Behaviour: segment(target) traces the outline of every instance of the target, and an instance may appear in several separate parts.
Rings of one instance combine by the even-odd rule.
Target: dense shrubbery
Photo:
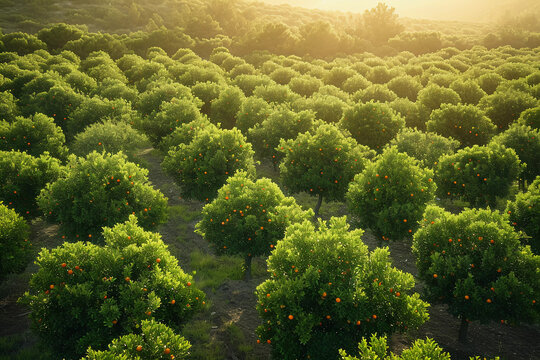
[[[245,260],[246,277],[250,277],[251,265],[252,258],[256,256],[267,256],[279,240],[283,238],[285,230],[292,223],[299,222],[312,216],[312,212],[304,212],[292,197],[285,197],[277,185],[268,179],[264,178],[255,181],[245,172],[240,171],[228,178],[226,183],[218,192],[217,197],[202,209],[202,219],[197,225],[197,231],[212,244],[218,253],[229,254],[241,254]]]
[[[345,217],[331,219],[329,224],[320,221],[318,229],[309,221],[290,226],[283,240],[278,243],[268,260],[268,271],[272,277],[257,287],[257,309],[263,323],[256,329],[261,341],[271,344],[274,357],[282,359],[310,358],[315,359],[338,359],[338,348],[353,352],[361,338],[373,333],[387,334],[417,327],[427,320],[426,304],[413,292],[414,282],[413,276],[392,267],[388,250],[379,248],[370,253],[361,240],[363,231],[359,229],[350,232]]]
[[[0,202],[0,280],[6,275],[12,273],[20,272],[26,265],[31,244],[29,241],[30,230],[28,225],[25,220],[12,209],[10,209]]]
[[[181,270],[176,259],[170,253],[158,234],[144,231],[137,223],[136,216],[130,216],[128,222],[104,229],[105,246],[98,246],[88,242],[65,243],[61,246],[51,250],[43,249],[38,256],[36,263],[40,269],[31,278],[29,290],[20,301],[30,306],[32,323],[38,334],[62,356],[81,356],[90,345],[94,349],[105,349],[109,342],[115,338],[136,331],[143,320],[155,319],[177,330],[198,310],[204,306],[204,294],[192,285],[192,277]]]
[[[162,193],[152,187],[147,180],[148,170],[141,168],[137,165],[126,160],[125,154],[100,154],[94,151],[84,158],[70,157],[67,166],[67,173],[43,189],[37,201],[42,211],[48,219],[61,224],[61,232],[71,237],[99,241],[102,227],[111,226],[119,222],[125,221],[131,214],[135,215],[143,228],[152,230],[167,219],[167,200]]]
[[[207,128],[196,131],[192,141],[188,143],[181,144],[170,149],[162,164],[164,169],[180,186],[182,195],[187,198],[192,198],[204,201],[210,201],[217,195],[218,191],[225,183],[228,177],[233,175],[237,170],[245,170],[251,174],[255,172],[252,147],[238,129],[226,130]]]
[[[486,146],[475,146],[462,149],[451,155],[442,155],[435,169],[435,180],[438,186],[438,195],[442,197],[461,198],[475,207],[496,206],[496,197],[503,197],[507,195],[512,184],[518,177],[522,170],[519,159],[514,151],[496,143],[491,143]]]
[[[480,101],[479,106],[499,129],[503,130],[507,128],[511,123],[519,118],[521,113],[526,110],[538,106],[538,101],[529,94],[524,92],[509,90],[511,91],[500,92],[496,92],[484,98]]]
[[[65,172],[59,160],[51,157],[47,154],[36,157],[17,151],[0,151],[0,201],[3,201],[5,205],[16,210],[20,214],[27,216],[34,216],[39,214],[39,210],[36,202],[36,199],[42,189],[46,187],[47,183],[56,181]]]
[[[398,152],[396,148],[392,147],[387,149],[373,162],[368,164],[362,173],[358,174],[351,183],[347,195],[347,200],[350,213],[358,217],[362,226],[368,227],[382,240],[399,240],[412,233],[421,218],[427,203],[434,198],[436,187],[432,179],[433,171],[429,169],[424,169],[419,166],[416,160],[403,153]]]
[[[534,256],[530,251],[520,246],[519,235],[508,222],[508,218],[495,211],[472,209],[466,210],[457,215],[449,213],[440,208],[434,206],[427,208],[420,229],[414,234],[413,247],[420,278],[426,283],[425,293],[430,302],[447,304],[449,312],[461,319],[460,340],[466,340],[468,322],[476,320],[485,321],[493,320],[512,323],[521,321],[532,322],[537,321],[540,315],[536,298],[540,290],[540,271],[530,271],[540,267],[540,256]]]

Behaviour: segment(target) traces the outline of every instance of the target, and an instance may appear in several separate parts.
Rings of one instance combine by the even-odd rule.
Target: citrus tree
[[[435,110],[431,113],[430,118],[426,125],[428,131],[437,133],[443,136],[448,136],[460,141],[462,147],[487,144],[496,132],[496,127],[482,110],[473,105],[465,105],[459,104],[455,105],[449,104],[443,104],[440,109]]]
[[[346,196],[350,213],[358,217],[362,225],[371,228],[380,240],[399,240],[413,232],[422,216],[428,202],[434,199],[435,191],[437,187],[433,181],[433,171],[429,169],[420,167],[416,160],[404,153],[400,153],[395,147],[390,147],[377,157],[375,161],[367,164],[365,169],[360,173],[356,175],[350,185]]]
[[[452,138],[448,138],[431,132],[423,132],[416,129],[404,128],[397,134],[395,138],[390,141],[389,146],[395,146],[399,152],[405,153],[410,156],[420,161],[420,162],[424,167],[433,168],[437,163],[439,158],[445,154],[453,154],[460,144],[459,141]]]
[[[132,215],[128,221],[103,230],[105,245],[100,246],[87,242],[66,243],[52,250],[42,249],[36,261],[39,270],[31,277],[29,291],[19,300],[30,307],[32,324],[38,335],[60,354],[71,357],[83,355],[89,346],[97,350],[104,349],[115,338],[136,331],[143,320],[157,320],[177,330],[199,310],[204,306],[204,293],[194,286],[192,277],[182,271],[176,258],[172,256],[158,234],[144,231],[137,223],[136,217]]]
[[[340,122],[340,126],[348,130],[358,143],[369,147],[377,151],[381,151],[384,146],[405,126],[405,120],[386,104],[374,102],[370,102],[365,104],[360,103],[350,108],[346,109]]]
[[[444,351],[433,339],[428,338],[425,340],[420,339],[415,341],[410,347],[404,350],[399,356],[392,353],[388,354],[387,336],[377,336],[377,334],[372,334],[368,341],[365,337],[358,345],[358,356],[353,356],[349,355],[344,351],[340,349],[341,360],[408,360],[419,359],[442,360],[451,360],[450,355]]]
[[[262,159],[270,159],[275,166],[279,164],[282,154],[276,148],[282,139],[292,139],[297,137],[299,133],[302,133],[312,129],[315,122],[315,114],[311,111],[306,111],[295,112],[285,107],[279,107],[259,124],[248,130],[248,139],[254,146],[257,156]]]
[[[60,127],[56,126],[52,118],[40,113],[37,113],[29,118],[21,117],[16,117],[14,122],[0,121],[0,150],[7,151],[13,150],[22,151],[34,156],[39,156],[45,152],[48,152],[53,157],[65,160],[67,156],[68,151],[65,145],[65,137]]]
[[[294,139],[282,140],[277,150],[282,153],[283,158],[280,165],[280,174],[282,183],[291,193],[305,192],[312,196],[318,196],[318,201],[313,211],[317,217],[324,197],[327,201],[334,200],[343,200],[344,196],[348,189],[348,185],[355,175],[362,171],[368,159],[374,156],[374,151],[357,143],[353,138],[346,136],[335,126],[329,124],[325,124],[312,131],[300,134]]]
[[[0,151],[0,200],[7,206],[14,209],[20,214],[24,216],[35,216],[40,213],[36,201],[40,191],[46,187],[47,183],[56,181],[59,177],[63,176],[65,170],[58,159],[51,157],[46,153],[39,157],[35,157],[19,151]]]
[[[109,345],[107,350],[100,351],[89,348],[86,356],[81,360],[92,360],[129,359],[137,359],[154,360],[187,359],[191,345],[183,336],[178,335],[169,327],[154,320],[142,320],[139,332],[122,336],[113,340]]]
[[[514,150],[505,147],[496,143],[491,143],[485,146],[475,146],[462,149],[451,155],[443,155],[436,166],[434,179],[438,186],[438,195],[442,197],[459,198],[469,202],[473,207],[496,206],[496,196],[503,197],[507,195],[512,184],[518,177],[522,170],[519,159]]]
[[[521,91],[511,90],[505,91],[497,91],[491,95],[485,97],[479,102],[479,106],[499,129],[502,130],[506,129],[511,123],[519,118],[521,113],[528,109],[538,107],[538,100],[537,100],[529,94]]]
[[[7,207],[0,202],[0,279],[10,273],[15,273],[23,270],[27,262],[31,244],[29,241],[30,229],[25,220],[14,210]]]
[[[426,283],[425,291],[427,299],[432,303],[448,304],[448,312],[462,319],[458,337],[462,341],[466,341],[469,321],[497,321],[513,323],[522,321],[531,322],[537,321],[540,314],[537,302],[540,291],[540,257],[532,254],[529,248],[522,247],[519,241],[519,235],[510,225],[506,216],[494,211],[482,209],[468,209],[458,214],[451,214],[436,206],[431,206],[426,209],[420,228],[414,235],[412,248],[415,255],[420,278]]]
[[[238,170],[244,170],[251,174],[255,172],[252,147],[238,129],[226,130],[207,127],[195,133],[192,141],[187,144],[181,144],[170,149],[162,164],[165,171],[172,176],[181,189],[182,197],[197,199],[201,201],[209,201],[215,197],[218,191],[225,183],[227,178],[232,175]]]
[[[427,320],[427,304],[420,299],[418,294],[413,293],[414,279],[412,275],[392,267],[388,249],[378,248],[370,253],[361,240],[363,231],[359,229],[350,231],[345,218],[331,218],[330,223],[319,221],[318,229],[309,221],[292,225],[287,229],[284,239],[278,243],[268,260],[268,270],[271,277],[256,288],[257,310],[262,321],[257,330],[259,341],[269,343],[272,347],[273,357],[281,359],[338,359],[338,349],[353,351],[362,338],[372,333],[388,334],[415,328]]]
[[[531,128],[530,126],[513,123],[509,128],[492,139],[493,142],[503,145],[514,150],[522,163],[526,166],[525,167],[521,176],[520,186],[523,191],[525,188],[525,182],[530,184],[540,173],[540,130]]]
[[[513,201],[508,201],[506,211],[509,215],[510,222],[516,229],[522,231],[522,242],[531,246],[532,251],[536,254],[540,254],[540,177],[537,177],[528,188],[528,191],[523,193],[519,193]]]
[[[71,155],[67,164],[68,172],[42,190],[37,200],[39,206],[48,220],[60,224],[61,231],[68,236],[83,239],[96,240],[100,238],[101,228],[105,226],[111,226],[119,222],[126,221],[131,214],[135,214],[144,229],[153,229],[166,220],[167,216],[167,200],[160,191],[156,190],[148,183],[148,171],[131,162],[127,161],[125,155],[92,152],[85,159]]]
[[[285,197],[279,187],[269,179],[265,178],[254,180],[245,171],[238,171],[232,176],[228,178],[226,183],[218,192],[217,197],[202,209],[202,219],[196,226],[196,231],[211,243],[219,254],[238,254],[243,256],[245,260],[245,278],[251,278],[251,259],[256,256],[267,256],[279,240],[283,238],[286,227],[293,223],[309,218],[313,213],[303,211],[292,197]]]

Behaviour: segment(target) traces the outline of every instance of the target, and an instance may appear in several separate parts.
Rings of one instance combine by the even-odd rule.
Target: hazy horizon
[[[540,12],[540,1],[536,0],[526,0],[522,1],[514,0],[456,0],[451,2],[440,0],[390,0],[386,1],[376,0],[259,0],[267,3],[276,4],[288,4],[307,8],[327,10],[348,11],[361,13],[365,10],[375,7],[378,2],[383,2],[395,8],[398,15],[402,17],[451,21],[466,21],[479,22],[496,21],[503,15],[518,15],[523,12],[532,10]]]

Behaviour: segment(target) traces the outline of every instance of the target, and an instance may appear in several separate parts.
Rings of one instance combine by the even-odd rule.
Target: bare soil
[[[497,323],[482,324],[474,322],[469,325],[469,343],[463,344],[457,341],[459,321],[447,312],[444,305],[436,305],[429,308],[430,320],[416,331],[405,334],[396,334],[391,337],[389,343],[392,351],[399,353],[416,339],[430,337],[451,354],[454,360],[467,359],[471,356],[492,357],[499,356],[504,359],[527,360],[540,359],[540,328],[536,326],[521,326],[513,327]],[[259,276],[248,281],[228,279],[213,291],[206,291],[210,308],[196,317],[193,321],[205,321],[211,324],[209,342],[218,344],[219,359],[270,359],[270,346],[256,344],[255,330],[260,322],[255,308],[256,298],[254,294],[256,287],[266,278]],[[37,267],[31,262],[22,274],[10,276],[0,284],[0,337],[17,334],[25,334],[25,347],[32,346],[38,340],[29,330],[28,310],[16,303],[17,298],[26,291],[31,274]],[[179,260],[181,267],[188,272],[193,270],[190,261],[190,255],[195,249],[205,254],[214,254],[205,239],[193,232],[198,218],[193,219],[187,223],[180,224],[175,216],[168,222],[160,227],[159,231],[170,250]],[[204,204],[199,202],[182,199],[178,188],[162,170],[160,165],[162,157],[149,149],[139,155],[148,168],[150,181],[168,197],[170,206],[182,206],[192,212],[200,212]],[[36,251],[42,247],[52,248],[61,244],[61,240],[57,233],[57,226],[50,225],[38,219],[32,222],[32,238]],[[393,242],[388,244],[394,264],[398,268],[416,275],[417,271],[409,242]],[[322,218],[326,219],[333,215],[342,216],[347,212],[344,203],[323,204],[321,211]],[[245,343],[254,346],[246,351],[239,349],[238,340],[231,337],[227,329],[233,323],[243,334]],[[372,251],[377,245],[377,239],[367,230],[363,239]],[[278,175],[269,167],[265,167],[263,173],[275,179]],[[255,259],[259,266],[264,266],[264,259]],[[416,290],[421,292],[422,284],[417,284]]]

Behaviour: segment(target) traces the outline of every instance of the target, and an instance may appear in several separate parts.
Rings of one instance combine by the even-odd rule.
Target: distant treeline
[[[105,50],[114,58],[129,52],[143,55],[148,47],[159,46],[172,56],[178,48],[190,48],[203,57],[207,57],[215,47],[225,46],[234,54],[242,56],[258,50],[280,55],[295,55],[303,57],[326,58],[368,52],[381,56],[394,56],[403,51],[409,51],[417,55],[452,47],[462,50],[481,45],[491,48],[507,45],[517,48],[534,48],[540,46],[540,35],[537,31],[538,18],[532,15],[522,19],[510,19],[500,26],[400,19],[393,9],[383,4],[359,14],[304,9],[283,5],[277,6],[242,0],[119,0],[115,1],[103,0],[88,1],[84,0],[33,0],[22,2],[11,0],[0,0],[0,26],[8,35],[3,36],[0,51],[47,49],[52,51],[65,47],[83,57],[96,50]],[[41,30],[55,23],[66,23],[74,26],[57,26],[52,30]],[[37,34],[35,36],[24,35],[18,31]]]

